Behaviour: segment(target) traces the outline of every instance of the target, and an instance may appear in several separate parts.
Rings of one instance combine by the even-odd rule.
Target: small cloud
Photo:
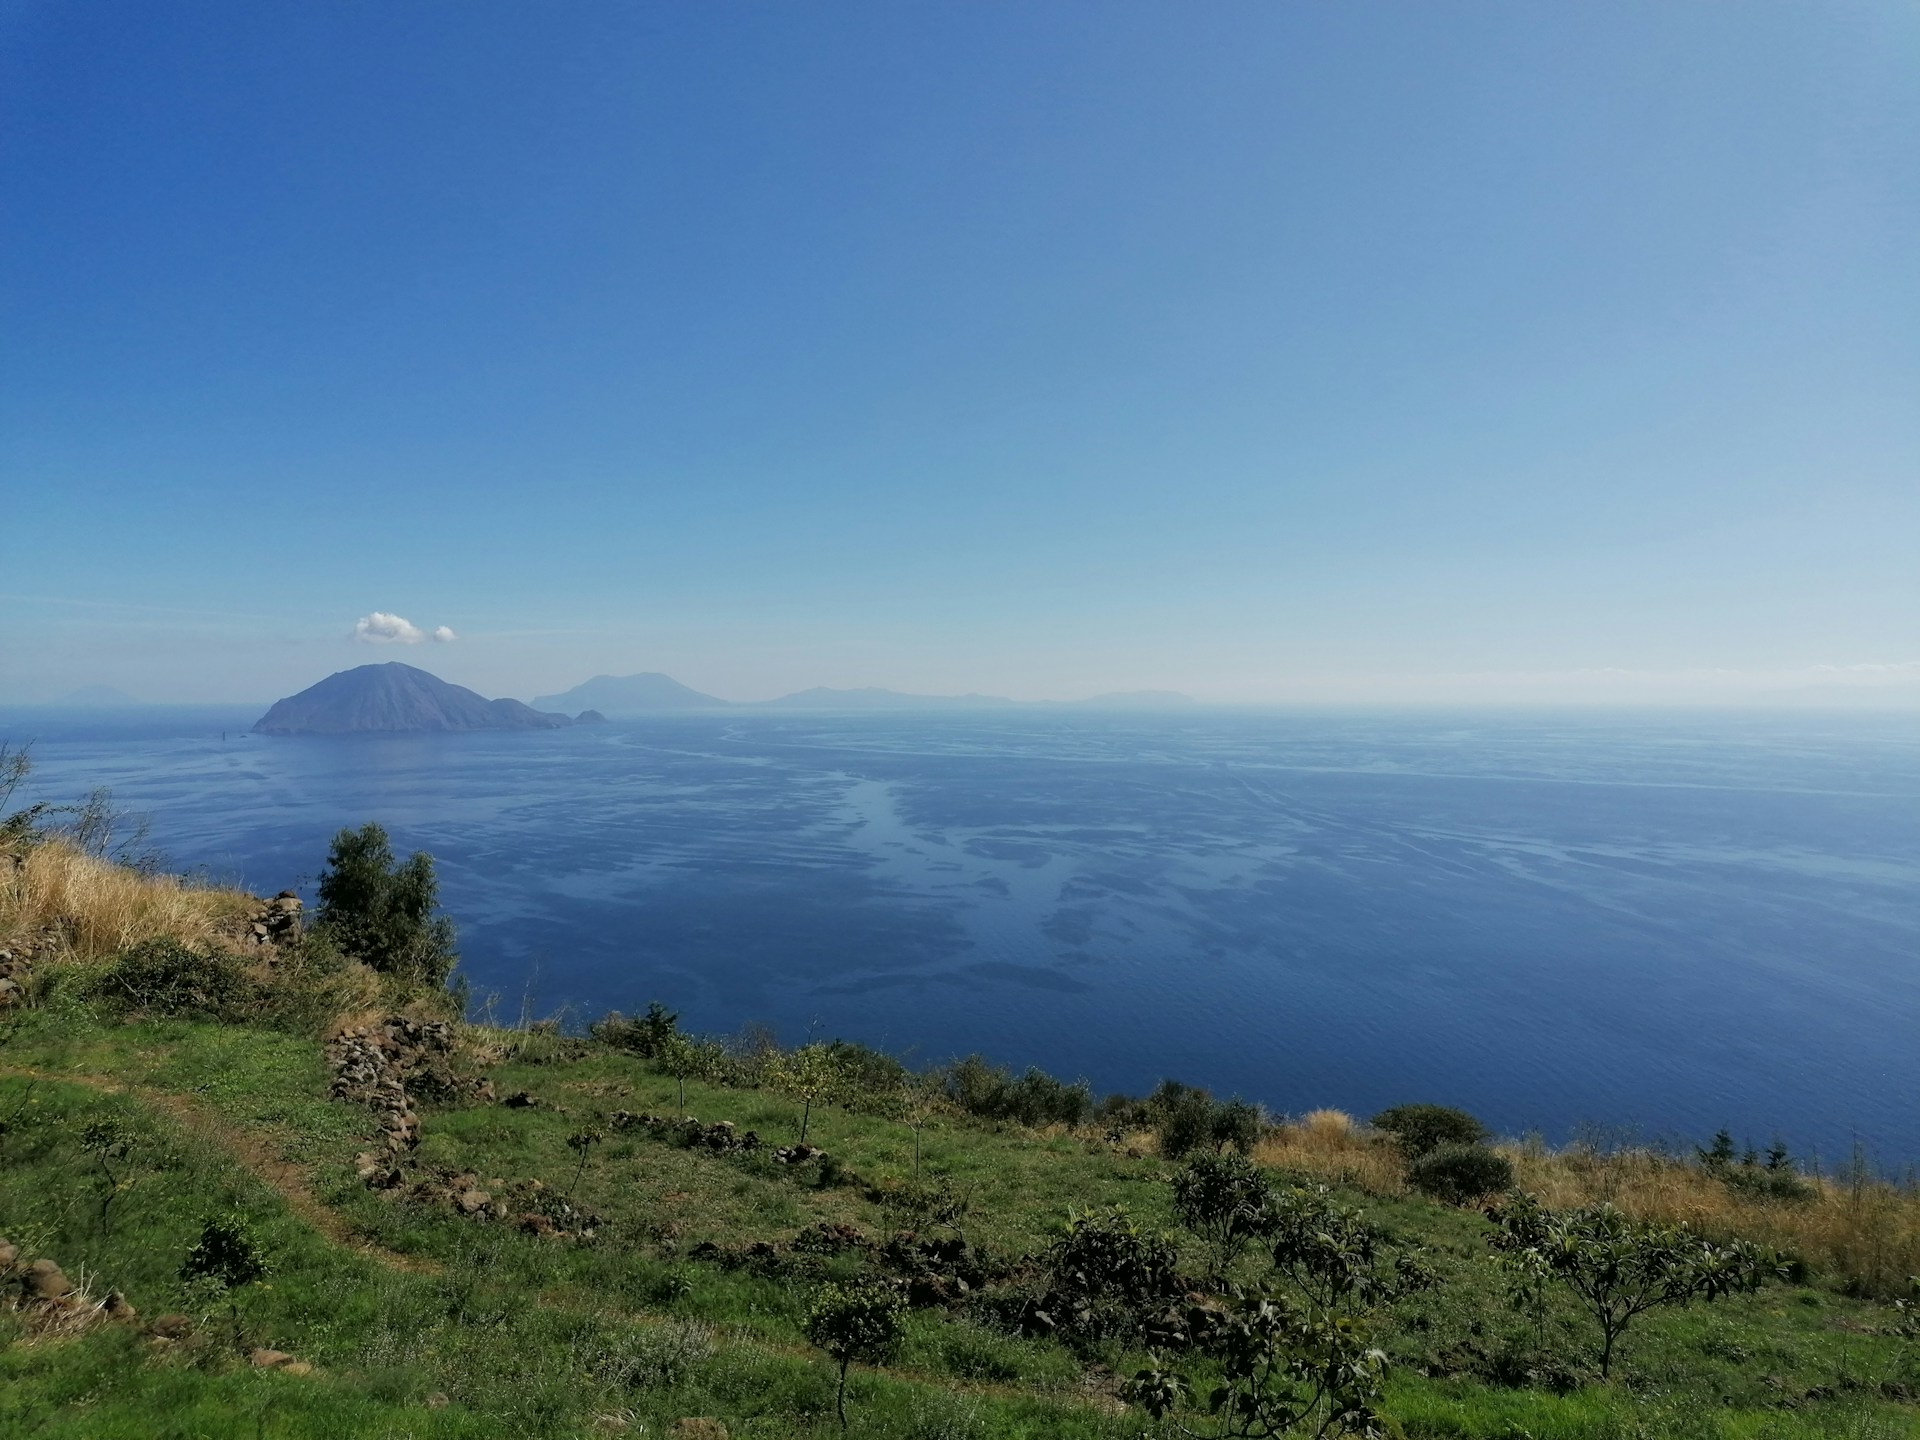
[[[431,632],[431,637],[434,642],[446,643],[455,641],[458,637],[451,627],[444,625],[440,625]]]
[[[359,643],[380,644],[419,644],[427,638],[424,631],[398,615],[375,611],[359,619],[355,624],[351,638]]]

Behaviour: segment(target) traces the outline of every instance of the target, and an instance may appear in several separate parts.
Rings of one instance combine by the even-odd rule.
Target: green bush
[[[1425,1154],[1408,1167],[1408,1182],[1422,1193],[1449,1204],[1463,1204],[1510,1190],[1514,1178],[1511,1163],[1504,1157],[1478,1144],[1441,1144]]]
[[[1232,1149],[1248,1155],[1258,1140],[1261,1124],[1258,1108],[1237,1097],[1227,1102],[1215,1101],[1208,1090],[1167,1079],[1147,1098],[1142,1108],[1147,1120],[1158,1132],[1162,1152],[1168,1159],[1181,1159],[1197,1151],[1219,1152]]]
[[[1479,1145],[1489,1138],[1489,1132],[1477,1118],[1458,1108],[1431,1104],[1409,1104],[1391,1107],[1374,1116],[1370,1122],[1374,1127],[1391,1135],[1408,1158],[1417,1158],[1443,1145]]]
[[[417,851],[404,862],[396,861],[384,828],[373,822],[356,829],[343,829],[334,836],[325,869],[318,882],[317,923],[344,952],[361,960],[377,971],[436,987],[444,985],[457,961],[452,922],[437,911],[437,884],[432,856]]]
[[[259,989],[236,957],[221,951],[195,949],[165,936],[141,942],[121,952],[107,968],[92,979],[87,988],[88,997],[117,1012],[232,1022],[242,1019],[259,998]]]
[[[991,1064],[976,1054],[946,1067],[936,1078],[940,1089],[958,1108],[982,1118],[1011,1121],[1034,1128],[1055,1122],[1071,1126],[1083,1123],[1093,1111],[1090,1090],[1084,1082],[1068,1084],[1032,1067],[1016,1080],[1006,1068]]]

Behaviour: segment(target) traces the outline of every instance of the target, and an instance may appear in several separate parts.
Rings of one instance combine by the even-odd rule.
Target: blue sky
[[[149,700],[267,699],[357,662],[401,657],[492,694],[533,695],[600,673],[657,670],[734,699],[824,684],[1056,697],[1155,686],[1226,701],[1673,701],[1920,692],[1920,12],[1910,4],[912,4],[0,4],[0,702],[108,682]],[[459,639],[376,646],[349,637],[376,611]]]

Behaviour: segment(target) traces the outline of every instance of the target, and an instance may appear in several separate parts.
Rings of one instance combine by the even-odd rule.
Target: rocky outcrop
[[[302,931],[302,903],[293,891],[283,890],[249,917],[246,937],[249,943],[260,946],[279,945],[299,940]]]
[[[382,1132],[381,1150],[388,1162],[411,1151],[419,1143],[420,1119],[413,1105],[416,1097],[430,1103],[452,1103],[464,1099],[487,1103],[494,1099],[492,1083],[483,1077],[463,1080],[451,1064],[454,1047],[452,1025],[442,1021],[420,1021],[396,1014],[375,1025],[344,1029],[327,1044],[327,1060],[333,1076],[328,1090],[332,1098],[363,1105],[374,1112]]]
[[[70,1335],[106,1323],[130,1323],[138,1317],[134,1306],[117,1290],[97,1299],[82,1286],[75,1284],[52,1258],[27,1258],[15,1244],[0,1239],[0,1307],[21,1314],[30,1333],[45,1335]]]

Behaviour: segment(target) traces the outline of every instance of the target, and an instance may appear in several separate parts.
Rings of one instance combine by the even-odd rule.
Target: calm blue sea
[[[1123,715],[1027,713],[666,718],[551,733],[330,739],[250,737],[251,711],[138,711],[110,718],[0,713],[0,737],[33,740],[38,792],[61,799],[100,784],[147,813],[169,858],[266,891],[310,887],[335,829],[372,818],[436,858],[475,996],[498,992],[503,1017],[572,1005],[576,1018],[662,999],[703,1030],[770,1022],[785,1039],[838,1034],[935,1060],[971,1050],[1136,1092],[1168,1074],[1294,1112],[1330,1104],[1363,1114],[1405,1099],[1462,1104],[1504,1130],[1702,1138],[1719,1126],[1836,1158],[1857,1138],[1889,1168],[1920,1160],[1920,723],[1914,717]]]

